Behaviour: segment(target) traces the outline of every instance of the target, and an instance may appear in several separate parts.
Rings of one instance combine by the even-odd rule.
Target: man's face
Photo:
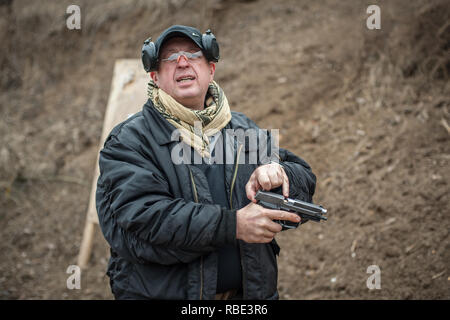
[[[160,61],[158,71],[149,73],[151,77],[157,86],[174,98],[178,102],[184,106],[193,109],[203,109],[205,97],[210,82],[213,80],[215,69],[214,63],[208,62],[204,56],[196,59],[189,60],[184,56],[180,56],[177,61],[161,61],[161,59],[166,59],[172,54],[181,51],[193,53],[201,50],[194,42],[187,38],[181,37],[175,37],[165,42],[160,51]]]

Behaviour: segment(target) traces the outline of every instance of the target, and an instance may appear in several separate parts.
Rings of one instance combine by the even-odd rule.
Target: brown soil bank
[[[105,273],[107,261],[106,244],[98,231],[89,269],[82,273],[81,290],[67,290],[67,266],[75,264],[81,240],[99,138],[110,87],[114,61],[118,58],[139,58],[142,41],[150,35],[155,36],[170,24],[190,24],[204,30],[210,26],[220,42],[222,59],[217,66],[216,79],[225,90],[232,109],[246,113],[264,128],[279,128],[282,136],[281,146],[292,150],[310,163],[318,179],[315,201],[329,209],[329,221],[320,224],[308,223],[297,230],[285,232],[277,237],[282,248],[279,260],[279,286],[281,299],[450,299],[450,271],[449,209],[450,115],[449,79],[450,67],[450,11],[447,1],[403,1],[377,2],[381,9],[381,30],[366,29],[367,3],[363,1],[214,1],[131,1],[77,1],[82,13],[82,29],[77,31],[66,29],[66,9],[73,1],[14,1],[0,1],[0,230],[0,298],[7,299],[75,299],[112,298]],[[381,271],[381,289],[369,290],[367,267],[377,265]]]

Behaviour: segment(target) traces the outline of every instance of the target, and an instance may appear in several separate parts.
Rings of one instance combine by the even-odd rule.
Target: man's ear
[[[150,71],[150,76],[152,80],[153,80],[155,84],[158,84],[158,76],[156,71],[152,71],[151,73]]]
[[[213,80],[215,72],[215,63],[211,62],[210,63],[210,83]]]

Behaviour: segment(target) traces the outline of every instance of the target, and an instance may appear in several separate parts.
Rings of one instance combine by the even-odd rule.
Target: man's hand
[[[266,191],[273,189],[282,185],[282,192],[285,197],[289,197],[289,181],[287,176],[283,168],[280,164],[276,163],[270,163],[259,167],[253,172],[245,188],[246,192],[247,198],[254,203],[257,203],[255,196],[258,190],[263,189]]]
[[[271,220],[288,220],[296,223],[301,221],[299,215],[285,211],[267,209],[259,205],[250,202],[248,205],[238,210],[236,214],[236,238],[249,243],[267,243],[271,241],[277,233],[281,231],[282,229],[281,225]]]

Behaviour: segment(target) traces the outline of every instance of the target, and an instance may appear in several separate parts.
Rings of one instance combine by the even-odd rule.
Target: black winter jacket
[[[238,241],[240,249],[243,278],[243,299],[278,299],[277,282],[277,265],[276,256],[280,250],[275,241],[265,244],[250,244],[236,239],[236,211],[249,203],[245,191],[245,185],[258,164],[239,163],[225,164],[226,191],[232,210],[227,210],[213,203],[206,178],[202,171],[193,165],[185,164],[174,165],[171,159],[171,150],[179,141],[172,141],[171,134],[175,128],[156,111],[149,100],[141,111],[115,127],[107,138],[99,158],[100,174],[97,185],[96,204],[101,229],[111,248],[111,256],[107,271],[113,293],[122,298],[169,299],[214,299],[216,292],[217,268],[217,248]],[[306,162],[288,151],[280,148],[279,155],[289,179],[291,197],[311,202],[315,187],[315,176]],[[256,124],[241,113],[232,112],[232,119],[225,128],[236,129],[257,128]],[[234,148],[234,159],[247,156],[251,147],[245,144]]]

